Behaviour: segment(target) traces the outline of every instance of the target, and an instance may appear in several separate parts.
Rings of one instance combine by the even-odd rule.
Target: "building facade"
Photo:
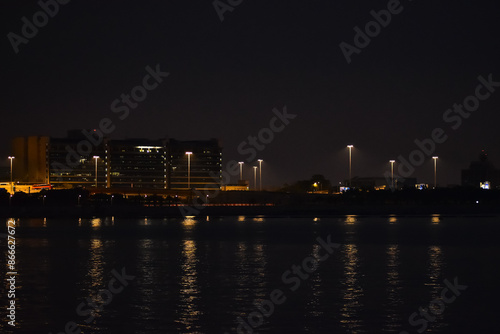
[[[135,139],[117,140],[87,136],[81,131],[70,131],[66,138],[55,138],[44,136],[16,137],[12,143],[12,152],[15,157],[14,164],[14,180],[26,183],[49,183],[57,187],[85,187],[167,189],[178,190],[216,188],[221,187],[222,159],[222,149],[218,140],[182,141],[171,139],[150,140],[146,139]],[[190,152],[189,161],[186,152]]]
[[[170,154],[169,177],[169,185],[170,189],[212,189],[221,187],[222,173],[222,148],[218,139],[213,139],[206,141],[179,141],[174,139],[170,139],[168,145]]]

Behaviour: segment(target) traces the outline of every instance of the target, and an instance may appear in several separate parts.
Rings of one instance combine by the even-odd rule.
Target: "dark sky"
[[[12,137],[19,135],[40,135],[63,136],[68,129],[97,127],[101,118],[110,117],[116,126],[112,138],[134,137],[192,139],[221,138],[226,159],[245,160],[237,151],[237,146],[250,135],[256,135],[273,117],[272,109],[286,106],[289,113],[298,115],[259,155],[264,161],[264,183],[278,185],[320,173],[335,182],[348,178],[347,144],[353,144],[353,176],[381,176],[390,167],[387,160],[409,155],[416,147],[413,140],[429,138],[433,129],[441,127],[449,137],[445,143],[437,145],[439,184],[456,184],[460,182],[460,170],[476,159],[481,149],[486,149],[492,161],[500,166],[499,132],[500,110],[500,87],[455,131],[442,119],[445,111],[474,93],[480,75],[500,82],[499,5],[496,0],[401,1],[402,13],[393,16],[391,21],[348,65],[339,46],[342,41],[353,44],[355,26],[363,27],[373,19],[369,12],[387,8],[388,1],[291,1],[243,1],[220,20],[211,1],[72,1],[59,7],[59,12],[26,44],[19,45],[19,54],[15,53],[7,37],[8,32],[21,33],[23,15],[30,19],[40,8],[36,1],[12,1],[2,5],[2,80],[0,156],[6,165]],[[141,83],[147,66],[157,65],[171,75],[122,121],[110,109],[111,102]],[[427,159],[413,174],[422,182],[433,183],[432,159]],[[252,172],[247,163],[248,179]]]

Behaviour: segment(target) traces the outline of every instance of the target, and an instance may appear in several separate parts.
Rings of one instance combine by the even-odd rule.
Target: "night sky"
[[[67,129],[96,128],[103,117],[111,118],[116,126],[111,138],[161,138],[167,136],[182,140],[220,138],[223,144],[225,161],[246,159],[236,150],[240,143],[269,125],[273,108],[297,115],[258,156],[266,161],[263,166],[264,184],[277,186],[322,173],[335,183],[348,177],[347,144],[353,144],[353,176],[382,176],[389,168],[389,160],[407,156],[417,148],[413,140],[429,138],[434,128],[443,128],[448,138],[445,143],[437,145],[439,184],[460,184],[460,170],[476,159],[481,149],[487,149],[491,161],[500,167],[499,131],[500,111],[500,87],[454,131],[442,118],[445,111],[474,93],[480,76],[500,82],[500,25],[498,0],[445,1],[401,0],[401,13],[392,15],[391,21],[348,64],[339,46],[342,41],[354,45],[355,25],[363,29],[373,18],[369,11],[386,9],[389,1],[256,1],[244,0],[231,11],[225,11],[222,23],[211,1],[73,1],[59,7],[59,12],[15,53],[7,36],[10,31],[21,36],[22,16],[31,19],[40,8],[36,1],[13,1],[2,4],[2,130],[0,134],[0,158],[7,166],[11,138],[21,135],[65,136]],[[171,74],[122,120],[109,108],[112,102],[142,82],[147,66],[154,67]],[[430,156],[413,174],[420,182],[433,183],[433,165]],[[251,164],[247,162],[245,172],[251,180]]]

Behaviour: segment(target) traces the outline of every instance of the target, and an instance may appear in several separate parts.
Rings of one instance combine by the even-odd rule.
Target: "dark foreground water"
[[[16,237],[16,333],[145,333],[244,333],[258,332],[277,333],[420,333],[499,333],[500,238],[500,219],[496,217],[454,217],[434,215],[417,217],[367,217],[351,216],[323,218],[211,217],[184,220],[160,219],[121,220],[110,218],[103,219],[59,220],[29,219],[17,220]],[[0,265],[4,280],[0,289],[1,310],[0,333],[13,332],[6,315],[9,285],[7,281],[7,243],[2,235]]]

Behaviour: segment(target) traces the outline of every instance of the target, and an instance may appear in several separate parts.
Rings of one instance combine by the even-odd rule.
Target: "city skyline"
[[[195,147],[205,155],[205,147],[210,150],[216,142],[220,156],[221,185],[235,184],[243,180],[250,182],[252,173],[255,182],[257,167],[259,171],[259,184],[262,184],[262,164],[265,160],[258,158],[256,149],[252,151],[247,162],[227,161],[223,158],[223,148],[219,139],[179,141],[173,138],[162,138],[158,139],[144,138],[115,138],[107,136],[98,129],[83,130],[69,130],[66,136],[58,138],[43,136],[37,136],[17,137],[12,140],[12,152],[16,153],[7,157],[12,171],[13,161],[17,156],[23,170],[32,174],[19,175],[19,165],[15,164],[14,172],[14,181],[42,183],[48,183],[48,179],[59,178],[51,175],[60,171],[70,171],[75,173],[79,170],[89,168],[84,165],[97,159],[104,161],[98,166],[102,174],[100,183],[109,187],[111,180],[108,175],[112,177],[115,170],[115,164],[123,164],[122,157],[118,156],[119,152],[125,152],[142,155],[146,153],[155,151],[157,156],[152,156],[151,163],[156,164],[155,159],[159,159],[163,161],[148,178],[162,177],[157,181],[162,188],[167,185],[167,178],[163,179],[163,164],[172,166],[185,165],[187,155],[192,156],[197,159],[198,153],[194,154],[190,151]],[[431,187],[438,187],[461,185],[478,187],[479,183],[474,180],[493,182],[496,188],[497,182],[497,175],[467,176],[465,182],[463,174],[467,167],[461,169],[461,179],[459,184],[442,184],[440,175],[448,173],[440,170],[439,183],[438,178],[437,160],[441,158],[434,155],[426,158],[427,151],[433,144],[431,139],[417,143],[418,148],[410,153],[409,159],[399,156],[400,161],[392,159],[388,161],[389,169],[384,171],[381,175],[352,175],[352,155],[355,148],[352,144],[346,146],[348,154],[348,176],[339,181],[329,180],[334,188],[339,185],[351,186],[351,179],[385,179],[384,183],[390,187],[394,187],[394,179],[403,180],[408,179],[420,184],[427,184]],[[420,166],[427,166],[430,160],[434,167],[433,180],[418,180],[414,175],[414,170]],[[485,150],[481,150],[478,159],[470,160],[470,166],[482,164],[494,173],[498,173]],[[276,189],[300,180],[297,179],[279,186],[269,183],[267,189]],[[173,156],[171,150],[176,150],[176,163],[168,162]],[[266,169],[272,167],[272,161],[266,161]],[[39,152],[28,159],[28,152]],[[238,176],[231,166],[238,166]],[[131,157],[130,163],[134,164],[135,158]],[[175,166],[172,172],[169,166],[169,173],[175,173]],[[44,165],[51,166],[45,171]],[[9,172],[10,178],[13,178],[13,173]],[[172,182],[169,175],[168,183]],[[88,148],[89,152],[82,152]],[[95,166],[97,172],[97,160]],[[317,173],[313,175],[324,175]]]
[[[433,183],[432,155],[439,155],[440,184],[459,184],[461,171],[484,149],[489,152],[490,160],[498,166],[500,153],[494,144],[499,115],[500,99],[496,91],[454,130],[455,123],[442,120],[446,112],[475,92],[479,77],[500,81],[498,42],[494,32],[499,30],[494,1],[480,1],[472,8],[464,2],[436,3],[432,9],[418,2],[400,2],[402,8],[359,53],[352,53],[349,64],[339,45],[344,42],[355,47],[356,26],[363,31],[366,23],[375,20],[372,11],[379,13],[387,8],[387,1],[350,4],[322,2],[306,7],[300,2],[278,2],[271,4],[263,2],[243,3],[220,17],[210,1],[193,5],[179,3],[145,4],[121,2],[119,8],[112,3],[67,3],[25,44],[19,44],[17,54],[8,38],[4,38],[3,91],[7,97],[0,106],[9,124],[0,135],[0,141],[6,143],[18,135],[42,134],[57,137],[64,136],[66,129],[98,127],[103,117],[113,121],[113,137],[201,139],[217,137],[222,139],[226,160],[243,160],[237,146],[269,125],[275,108],[298,116],[258,154],[266,163],[266,177],[271,184],[278,186],[319,173],[335,182],[345,180],[347,167],[345,145],[353,143],[353,176],[381,176],[390,168],[388,160],[407,156],[417,147],[413,141],[430,138],[434,129],[442,128],[448,137],[412,175],[425,183]],[[40,8],[37,2],[5,5],[4,32],[22,34],[23,16],[30,20]],[[0,156],[11,155],[9,145],[1,145]],[[138,100],[127,103],[121,96],[134,93]],[[142,101],[143,90],[147,95]]]

